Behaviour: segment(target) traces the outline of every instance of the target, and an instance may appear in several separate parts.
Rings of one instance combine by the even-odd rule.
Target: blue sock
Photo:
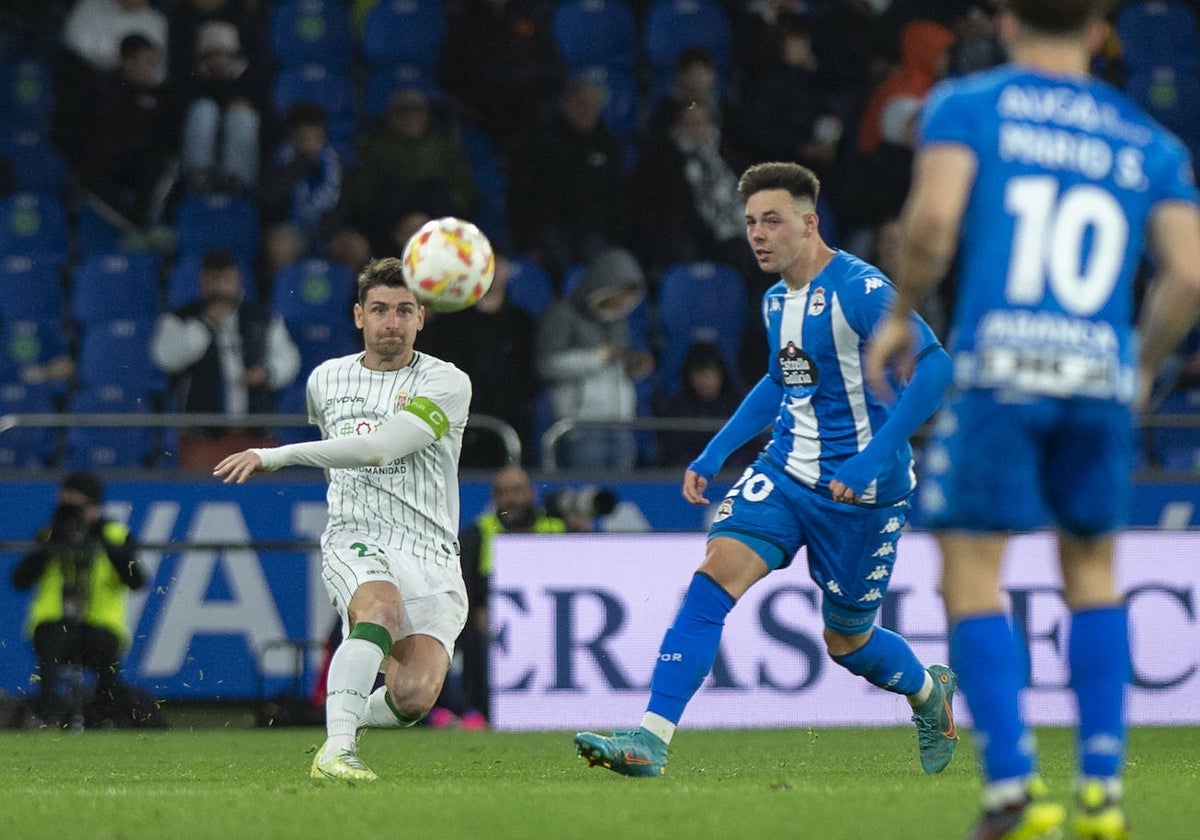
[[[1076,695],[1079,713],[1079,757],[1081,774],[1085,776],[1118,776],[1122,768],[1126,739],[1124,717],[1125,688],[1129,675],[1129,643],[1126,611],[1123,605],[1088,609],[1074,613],[1071,620],[1068,656],[1072,687]]]
[[[712,668],[717,652],[725,618],[735,604],[734,599],[709,576],[696,572],[673,624],[665,634],[651,680],[651,695],[647,710],[677,724],[686,706]]]
[[[950,636],[951,666],[957,674],[960,689],[967,700],[982,749],[981,755],[984,774],[988,781],[998,781],[1027,776],[1034,771],[1034,749],[1032,736],[1025,726],[1020,712],[1020,693],[1025,681],[1022,655],[1010,624],[1004,615],[996,614],[962,619],[953,626]]]
[[[925,669],[902,636],[876,625],[866,644],[850,654],[830,657],[839,665],[874,685],[894,693],[910,695],[920,690],[924,684]]]

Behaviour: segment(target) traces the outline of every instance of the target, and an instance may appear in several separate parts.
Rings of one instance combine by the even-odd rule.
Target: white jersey
[[[342,438],[372,434],[392,416],[407,410],[445,429],[431,444],[406,455],[377,465],[327,469],[329,485],[327,496],[329,518],[322,543],[337,535],[353,534],[383,546],[398,546],[412,557],[457,565],[459,514],[458,465],[471,394],[470,379],[454,365],[417,351],[409,365],[392,371],[369,370],[362,363],[363,353],[328,360],[314,369],[306,384],[309,420],[321,428],[323,438]]]

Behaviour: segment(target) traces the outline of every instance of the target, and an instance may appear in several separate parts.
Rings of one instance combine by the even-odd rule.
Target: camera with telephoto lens
[[[549,516],[561,518],[574,517],[586,517],[591,518],[607,516],[615,510],[619,500],[615,491],[610,488],[595,486],[588,486],[577,489],[562,488],[547,495],[544,501],[546,512]]]
[[[78,620],[85,609],[95,545],[90,536],[83,507],[64,503],[59,505],[52,516],[48,541],[61,565],[62,579],[63,617],[66,621]]]

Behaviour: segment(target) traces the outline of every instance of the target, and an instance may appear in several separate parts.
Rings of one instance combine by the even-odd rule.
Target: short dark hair
[[[764,190],[781,189],[785,190],[795,199],[807,199],[816,205],[821,183],[813,171],[799,164],[791,162],[764,162],[749,167],[740,178],[738,185],[738,194],[744,204],[753,195]]]
[[[327,115],[325,109],[315,102],[307,101],[301,101],[293,105],[286,114],[286,126],[290,131],[300,127],[317,126],[325,128],[327,124]]]
[[[124,59],[131,58],[141,51],[149,49],[154,50],[158,49],[156,45],[143,34],[135,32],[125,36],[120,42],[119,47],[119,58]]]
[[[371,289],[381,286],[392,288],[409,288],[403,272],[403,262],[394,256],[370,260],[357,277],[357,300],[360,305],[364,303],[367,294]]]
[[[1002,0],[1001,6],[1012,12],[1022,24],[1045,34],[1056,36],[1080,33],[1091,19],[1103,19],[1112,5],[1112,0],[1055,0],[1051,2],[1044,0]]]
[[[204,254],[201,265],[202,272],[210,272],[223,271],[231,269],[241,269],[234,252],[226,249],[211,249]]]

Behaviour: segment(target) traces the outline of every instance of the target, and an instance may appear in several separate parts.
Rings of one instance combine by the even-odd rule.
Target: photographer
[[[95,697],[90,710],[96,720],[124,721],[130,714],[130,697],[120,677],[120,653],[129,646],[130,636],[126,623],[127,591],[142,588],[146,579],[136,557],[136,547],[126,525],[103,518],[100,508],[105,490],[99,478],[90,473],[74,473],[65,478],[58,492],[58,504],[51,521],[35,535],[40,545],[24,557],[11,575],[16,590],[35,588],[26,626],[38,661],[40,680],[35,715],[47,725],[81,725],[84,712],[78,697],[61,699],[58,694],[69,666],[91,669],[96,675]]]

